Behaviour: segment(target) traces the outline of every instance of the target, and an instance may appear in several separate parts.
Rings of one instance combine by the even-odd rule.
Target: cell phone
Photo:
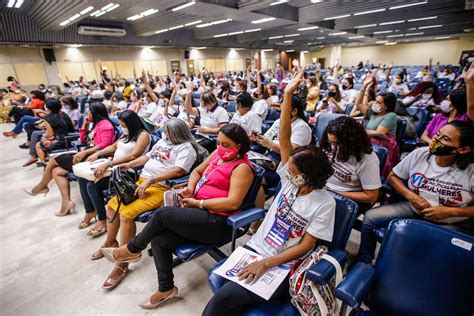
[[[263,135],[259,132],[257,131],[252,131],[252,135],[253,134],[258,137],[259,136]]]
[[[304,75],[304,79],[308,79],[309,75],[305,70]]]

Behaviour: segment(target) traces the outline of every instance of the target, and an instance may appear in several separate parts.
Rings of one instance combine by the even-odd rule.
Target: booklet
[[[273,160],[269,157],[259,153],[252,151],[248,151],[247,154],[248,159],[251,160],[262,160],[271,161]]]
[[[240,281],[237,274],[244,268],[251,263],[263,259],[261,255],[246,249],[242,247],[238,247],[222,265],[213,272],[231,281],[235,282],[268,301],[279,286],[285,279],[289,272],[289,268],[279,266],[270,269],[255,282],[246,284],[244,280]]]
[[[176,190],[171,190],[164,192],[163,198],[164,198],[163,206],[167,206],[180,208],[183,206],[181,197]]]

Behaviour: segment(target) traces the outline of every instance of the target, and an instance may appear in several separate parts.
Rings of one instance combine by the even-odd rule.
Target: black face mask
[[[456,149],[457,151],[457,148],[452,146],[448,146],[438,141],[434,141],[436,142],[429,148],[430,154],[437,156],[446,156],[455,155],[457,154]]]
[[[328,94],[329,97],[335,97],[336,96],[336,92],[332,91],[329,91]]]
[[[346,85],[342,85],[342,89],[345,90],[349,89],[348,88],[348,86]]]

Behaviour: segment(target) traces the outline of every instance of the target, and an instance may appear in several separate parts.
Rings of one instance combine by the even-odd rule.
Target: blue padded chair
[[[322,137],[323,133],[330,121],[331,121],[339,117],[345,115],[343,114],[338,114],[330,112],[325,112],[320,114],[316,121],[316,123],[313,130],[313,135],[316,140],[316,144],[319,144],[319,142]]]
[[[429,113],[426,109],[421,109],[407,108],[407,112],[411,115],[417,117],[417,120],[414,122],[418,137],[422,135],[428,123]],[[401,147],[400,145],[401,152],[409,152],[420,146],[425,146],[426,144],[421,141],[417,138],[406,138],[401,141]]]
[[[401,145],[402,141],[405,137],[405,134],[407,125],[406,121],[403,120],[399,118],[397,118],[396,138],[398,144]]]
[[[199,107],[200,105],[200,100],[201,99],[197,98],[192,99],[194,100],[194,103],[196,107]]]
[[[349,306],[355,309],[355,315],[420,315],[472,315],[474,310],[474,251],[472,247],[474,237],[430,223],[420,220],[392,220],[382,245],[374,267],[368,264],[358,262],[336,289],[336,295],[344,304],[340,314],[345,316],[345,309]],[[370,312],[366,312],[359,309],[363,301],[370,308]]]
[[[380,173],[382,173],[382,171],[385,165],[388,154],[388,149],[382,146],[377,145],[373,144],[372,147],[374,152],[377,156],[379,160]]]
[[[228,103],[224,105],[224,107],[227,111],[227,112],[231,113],[235,113],[236,111],[236,103],[235,101],[232,101],[228,102]]]
[[[276,120],[280,118],[280,116],[281,112],[276,109],[270,108],[268,111],[266,116],[264,120],[263,121],[264,124],[267,124],[271,126]]]
[[[436,78],[434,81],[441,93],[442,93],[445,95],[447,94],[450,87],[450,80],[447,78]]]
[[[354,107],[356,105],[353,103],[351,103],[347,105],[345,110],[344,114],[349,115]]]
[[[347,259],[345,249],[348,240],[356,217],[358,212],[358,207],[356,203],[337,194],[331,193],[334,197],[336,201],[336,205],[335,224],[332,242],[319,242],[329,247],[329,254],[338,260],[343,268]],[[289,301],[270,300],[264,303],[250,306],[242,315],[273,315],[300,315]],[[318,284],[326,284],[335,274],[335,269],[333,265],[324,259],[311,268],[307,274],[307,278]],[[208,282],[210,288],[215,293],[228,281],[212,272],[223,264],[225,260],[222,260],[209,271]],[[249,213],[247,219],[242,218],[242,224],[250,223],[255,220],[259,219],[258,214],[262,219],[265,215],[265,210],[255,208],[255,212]]]

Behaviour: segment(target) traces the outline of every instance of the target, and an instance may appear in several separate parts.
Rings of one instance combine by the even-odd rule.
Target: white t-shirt
[[[306,232],[319,239],[332,242],[335,220],[335,211],[336,203],[333,197],[324,189],[311,191],[309,194],[298,197],[296,196],[298,189],[286,179],[286,173],[288,169],[288,164],[283,166],[280,164],[277,170],[282,182],[282,187],[279,193],[274,200],[262,224],[256,233],[252,237],[247,244],[265,258],[276,255],[293,246],[299,244],[303,236]],[[283,226],[283,230],[288,231],[286,239],[278,232],[273,228],[276,223],[276,216],[284,220]]]
[[[298,118],[291,123],[291,143],[300,146],[309,145],[311,141],[312,136],[311,129],[307,123],[303,120]],[[270,128],[264,135],[274,142],[279,143],[278,139],[278,135],[280,124],[280,119],[277,119]]]
[[[393,83],[388,89],[387,91],[392,93],[400,95],[401,93],[406,94],[410,92],[410,91],[406,84],[405,83],[397,84]]]
[[[429,147],[422,147],[413,151],[397,165],[393,168],[393,172],[399,177],[404,180],[408,180],[408,188],[427,200],[430,205],[435,206],[441,205],[453,207],[460,207],[472,205],[474,200],[474,164],[470,164],[465,170],[461,170],[455,165],[447,167],[440,167],[436,162],[436,156],[433,155],[429,156]],[[449,217],[439,222],[452,223],[467,219],[467,217]],[[410,205],[413,211],[419,213],[414,207]]]
[[[358,94],[358,91],[354,89],[351,89],[343,90],[341,85],[340,89],[341,93],[341,97],[344,101],[347,104],[355,102],[355,100]]]
[[[119,102],[115,104],[115,107],[120,109],[121,110],[126,110],[128,105],[126,101],[122,100],[120,101]]]
[[[220,124],[224,124],[229,122],[229,117],[227,111],[223,108],[219,106],[212,112],[206,109],[199,105],[198,109],[200,116],[200,126],[208,128],[215,128],[219,127]],[[199,133],[205,136],[208,136],[212,134],[203,133]]]
[[[332,165],[334,171],[332,176],[328,180],[326,186],[329,189],[334,191],[349,192],[353,192],[365,190],[374,190],[381,187],[379,160],[376,154],[373,152],[369,154],[365,154],[358,163],[356,159],[353,155],[345,163],[335,159]],[[332,152],[328,156],[331,161],[332,159]]]
[[[254,103],[251,109],[263,119],[265,119],[267,115],[268,111],[268,105],[266,100],[262,99],[255,102]]]
[[[231,123],[235,123],[239,125],[245,130],[247,134],[249,134],[253,131],[255,131],[259,133],[261,133],[262,129],[262,118],[258,115],[252,110],[251,110],[246,113],[247,114],[242,115],[237,111],[233,116],[231,121],[229,122]]]
[[[141,176],[142,176],[148,179],[174,167],[178,167],[182,169],[188,174],[197,157],[196,151],[189,142],[177,145],[168,145],[164,140],[159,140],[146,155],[149,159],[144,166]],[[165,181],[159,183],[166,186]]]
[[[157,104],[155,102],[151,102],[141,106],[140,110],[138,113],[138,115],[145,118],[150,116],[154,113],[157,108]]]

